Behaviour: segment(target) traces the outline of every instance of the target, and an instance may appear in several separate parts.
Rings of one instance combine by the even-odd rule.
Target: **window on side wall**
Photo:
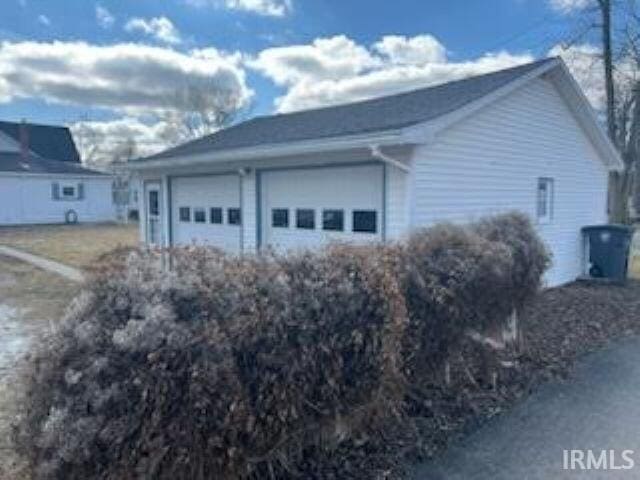
[[[190,222],[191,220],[191,211],[190,207],[180,207],[179,210],[179,218],[181,222]]]
[[[538,223],[549,223],[553,219],[554,209],[554,179],[544,177],[538,179],[537,190],[537,217]]]
[[[62,197],[66,199],[72,199],[76,198],[76,190],[75,186],[63,185],[62,188]]]

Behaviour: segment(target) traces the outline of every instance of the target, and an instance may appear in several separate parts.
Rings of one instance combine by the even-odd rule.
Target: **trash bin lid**
[[[633,231],[632,227],[626,225],[616,224],[604,224],[602,225],[593,225],[582,227],[583,232],[608,231],[612,232],[629,233]]]

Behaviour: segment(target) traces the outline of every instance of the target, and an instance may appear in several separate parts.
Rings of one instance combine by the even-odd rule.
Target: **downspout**
[[[370,147],[371,155],[376,158],[405,172],[406,173],[410,173],[410,167],[398,160],[393,158],[386,154],[382,152],[379,145],[371,145]]]
[[[383,236],[383,241],[386,241],[387,219],[387,205],[388,201],[387,194],[388,196],[386,181],[387,183],[387,176],[386,171],[387,164],[402,171],[406,174],[410,174],[410,167],[398,160],[382,152],[382,151],[379,145],[372,145],[369,147],[372,156],[380,160],[384,163],[383,172],[383,230],[382,228]]]

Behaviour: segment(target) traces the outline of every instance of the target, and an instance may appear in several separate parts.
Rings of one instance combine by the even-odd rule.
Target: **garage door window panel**
[[[313,230],[315,229],[315,210],[311,209],[296,209],[296,226],[298,229]]]
[[[322,216],[323,224],[323,230],[330,231],[344,231],[344,210],[323,210]]]
[[[277,208],[272,210],[272,227],[277,228],[289,228],[289,210],[287,209]]]
[[[228,217],[227,221],[229,225],[240,225],[241,223],[241,212],[239,208],[229,208],[227,212]]]
[[[377,212],[374,210],[354,210],[353,213],[353,226],[352,231],[358,233],[370,233],[374,234],[377,233]]]
[[[214,207],[210,209],[210,223],[213,224],[222,224],[223,222],[223,213],[222,208],[216,207]]]
[[[197,223],[206,223],[206,212],[204,208],[197,208],[195,209],[194,210],[194,222]]]
[[[180,207],[179,210],[179,218],[181,222],[190,222],[191,220],[191,211],[190,207]]]

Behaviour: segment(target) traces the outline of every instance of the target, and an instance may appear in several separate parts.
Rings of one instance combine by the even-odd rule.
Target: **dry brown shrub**
[[[470,329],[480,331],[485,329],[498,319],[505,319],[510,311],[509,299],[501,293],[507,286],[514,264],[512,256],[506,246],[500,243],[488,241],[473,232],[469,227],[445,224],[415,232],[409,239],[404,252],[406,270],[403,282],[404,292],[409,313],[408,334],[405,339],[406,367],[409,378],[414,382],[433,381],[434,371],[441,371],[442,365],[449,357],[451,351],[457,347]]]
[[[130,253],[127,269],[114,268],[90,280],[90,288],[67,316],[64,326],[37,356],[25,416],[17,431],[18,445],[31,462],[35,478],[147,478],[170,479],[284,477],[297,471],[291,460],[311,451],[335,448],[342,442],[371,434],[392,416],[399,414],[403,395],[399,353],[406,313],[394,271],[397,258],[384,248],[361,249],[335,246],[320,254],[304,254],[292,257],[229,257],[215,251],[191,248],[162,252]]]
[[[401,425],[407,387],[414,383],[438,382],[432,373],[460,343],[467,329],[481,329],[503,318],[537,288],[546,260],[531,227],[513,216],[466,227],[443,225],[417,232],[404,244],[363,246],[333,245],[321,251],[293,255],[229,256],[215,250],[191,247],[157,251],[133,250],[102,260],[56,334],[45,341],[36,354],[23,413],[15,429],[16,444],[32,467],[34,479],[123,479],[348,478],[354,471],[371,478],[377,462],[367,454],[386,444],[387,427]],[[339,459],[355,451],[360,452],[359,465]]]

